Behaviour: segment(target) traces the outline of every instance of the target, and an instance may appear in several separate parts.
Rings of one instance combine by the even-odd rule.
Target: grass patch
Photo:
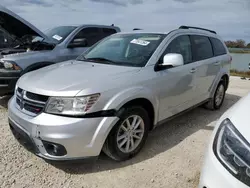
[[[237,50],[229,49],[229,52],[232,53],[246,54],[250,54],[250,49],[245,49],[247,50],[241,49],[243,50]]]
[[[233,76],[238,76],[243,77],[250,78],[250,71],[240,71],[233,69],[231,70],[230,71],[230,75]]]

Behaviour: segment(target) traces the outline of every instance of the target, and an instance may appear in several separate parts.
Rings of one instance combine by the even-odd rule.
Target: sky
[[[0,4],[11,10],[30,22],[37,27],[42,30],[56,26],[62,25],[79,24],[102,24],[109,25],[114,24],[120,27],[122,31],[129,31],[135,28],[141,28],[150,31],[159,31],[168,32],[182,25],[189,25],[208,28],[214,30],[226,40],[230,40],[243,39],[250,43],[250,0],[1,0]]]

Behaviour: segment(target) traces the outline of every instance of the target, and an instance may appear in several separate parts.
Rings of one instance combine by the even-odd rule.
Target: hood
[[[38,62],[42,61],[46,61],[44,55],[47,55],[48,52],[52,52],[50,50],[38,51],[28,51],[30,52],[25,51],[25,53],[21,53],[22,52],[20,49],[20,54],[19,52],[18,54],[18,50],[17,48],[16,53],[9,54],[7,55],[3,55],[3,56],[2,60],[5,61],[13,61],[17,63],[19,66],[21,61],[25,60],[30,62],[33,57],[35,61]],[[42,59],[39,59],[41,55],[42,57],[43,55]],[[8,51],[8,50],[7,48],[6,50],[3,51]],[[14,49],[8,49],[11,50],[13,50]],[[28,63],[26,62],[25,62],[26,64]]]
[[[118,77],[124,77],[125,76],[129,78],[135,73],[139,71],[142,68],[135,67],[131,67],[111,65],[95,63],[80,61],[68,61],[65,62],[46,67],[26,74],[19,79],[17,85],[21,88],[28,91],[44,95],[51,96],[75,96],[79,92],[84,90],[86,94],[90,94],[94,92],[102,92],[112,88],[116,86],[119,81]]]
[[[250,141],[250,125],[248,117],[249,116],[250,100],[250,92],[248,95],[240,99],[234,106],[230,108],[226,116],[227,117],[228,117],[236,128],[245,138],[249,143]]]
[[[52,42],[46,35],[34,26],[14,13],[6,8],[0,5],[0,28],[2,28],[6,31],[12,35],[13,35],[19,39],[27,35],[38,36],[42,37],[47,42]]]

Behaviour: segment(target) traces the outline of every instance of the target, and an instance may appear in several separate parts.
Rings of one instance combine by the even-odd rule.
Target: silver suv
[[[229,70],[231,58],[225,45],[214,31],[183,26],[179,29],[166,33],[159,33],[135,31],[128,33],[118,33],[108,37],[91,47],[75,60],[52,65],[26,74],[19,79],[16,86],[15,94],[8,104],[9,114],[9,124],[14,134],[23,138],[36,154],[43,158],[53,160],[67,160],[98,156],[102,150],[113,159],[119,161],[126,160],[136,155],[142,148],[147,138],[149,131],[178,114],[196,106],[202,105],[213,110],[219,109],[222,105],[229,81]]]
[[[120,28],[114,26],[94,25],[63,26],[59,26],[48,30],[43,33],[43,32],[39,30],[28,22],[9,10],[0,5],[0,29],[9,33],[17,41],[19,41],[19,45],[15,46],[16,47],[6,49],[0,52],[0,95],[4,95],[13,92],[15,87],[16,82],[20,76],[26,73],[52,64],[77,58],[80,55],[88,48],[102,39],[115,33],[120,32]]]

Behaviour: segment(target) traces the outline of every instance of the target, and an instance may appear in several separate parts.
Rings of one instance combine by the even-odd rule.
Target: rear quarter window
[[[193,57],[194,61],[198,61],[208,59],[213,57],[213,49],[210,41],[208,37],[204,36],[195,35],[191,35],[190,38],[191,38],[192,46]]]
[[[213,46],[214,54],[216,56],[223,55],[227,53],[226,49],[223,44],[219,39],[214,38],[210,38],[211,42]]]

